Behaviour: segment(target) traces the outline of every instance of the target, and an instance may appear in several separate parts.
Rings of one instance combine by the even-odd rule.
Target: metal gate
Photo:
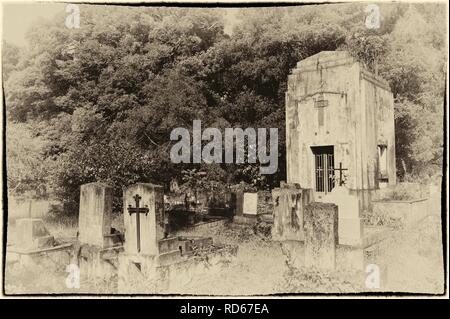
[[[326,146],[322,147],[312,147],[315,159],[315,188],[316,192],[321,192],[326,193],[331,192],[335,185],[334,173],[334,151],[333,146]]]

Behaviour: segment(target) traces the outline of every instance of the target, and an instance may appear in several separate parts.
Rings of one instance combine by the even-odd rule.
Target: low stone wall
[[[425,218],[428,214],[428,201],[425,197],[421,199],[409,200],[381,200],[373,201],[373,210],[372,214],[376,217],[395,224],[404,225],[408,225],[413,224]]]
[[[209,273],[217,273],[222,269],[229,266],[231,261],[237,255],[237,246],[223,246],[221,247],[214,247],[213,251],[207,250],[202,254],[181,259],[178,257],[178,262],[162,262],[158,256],[129,256],[125,254],[120,256],[118,283],[118,293],[136,293],[153,294],[178,293],[183,292],[184,288],[194,280]]]
[[[225,246],[203,256],[197,256],[189,258],[181,262],[167,265],[159,266],[157,269],[157,275],[158,281],[157,288],[159,293],[180,293],[184,291],[185,287],[189,285],[191,281],[206,275],[218,273],[224,268],[228,267],[237,254],[237,247],[233,246]]]
[[[206,233],[204,232],[210,233],[220,229],[223,228],[228,221],[225,217],[221,219],[213,219],[209,221],[206,221],[195,224],[186,229],[184,229],[188,231],[188,233],[194,232],[193,233],[199,232],[197,233]],[[177,234],[181,234],[185,231],[181,230],[180,232],[177,232]]]
[[[400,201],[417,199],[428,198],[430,194],[430,186],[425,184],[404,182],[385,188],[379,189],[373,192],[372,201],[391,200],[395,200]]]

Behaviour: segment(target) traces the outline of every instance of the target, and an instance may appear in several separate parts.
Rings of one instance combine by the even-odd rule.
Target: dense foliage
[[[76,203],[80,184],[95,181],[105,181],[115,185],[118,197],[123,186],[139,181],[153,182],[167,186],[173,177],[184,181],[187,170],[194,167],[170,163],[170,131],[176,127],[191,127],[193,119],[201,119],[203,127],[279,127],[279,171],[275,175],[259,176],[258,164],[232,165],[198,165],[197,169],[204,173],[203,184],[230,183],[244,181],[262,188],[276,185],[285,178],[284,96],[288,74],[298,61],[323,50],[348,50],[371,69],[376,68],[390,83],[395,96],[398,170],[401,175],[434,176],[442,168],[442,126],[446,48],[445,9],[443,5],[418,5],[403,4],[381,5],[381,28],[369,30],[365,26],[365,4],[238,9],[232,35],[223,32],[227,22],[224,9],[81,6],[81,28],[69,29],[65,26],[63,13],[51,21],[41,21],[28,32],[28,47],[22,48],[3,43],[3,67],[8,121],[8,185],[11,191],[26,192],[45,185],[45,190],[69,204]]]

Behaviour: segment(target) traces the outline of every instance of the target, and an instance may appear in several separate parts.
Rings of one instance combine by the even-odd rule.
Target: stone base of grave
[[[7,248],[6,259],[7,264],[27,268],[34,268],[41,267],[47,269],[50,267],[64,268],[71,263],[72,249],[72,244],[68,243],[45,248],[30,250],[25,250],[12,246]]]
[[[121,254],[118,259],[119,263],[118,272],[118,293],[136,293],[155,294],[158,286],[157,279],[158,256],[131,254]]]
[[[242,215],[238,215],[234,216],[233,221],[233,222],[237,224],[248,225],[253,225],[257,223],[258,221],[257,215],[248,215],[244,214]]]
[[[161,293],[183,293],[185,287],[199,279],[203,276],[210,274],[215,274],[219,275],[221,270],[229,266],[237,254],[237,246],[225,246],[223,247],[214,247],[214,250],[210,250],[206,251],[201,254],[192,256],[176,263],[161,265],[157,268],[157,272],[159,280],[159,284],[158,291]]]
[[[181,252],[173,251],[166,252],[157,256],[153,256],[122,254],[119,258],[118,293],[144,294],[169,294],[183,291],[183,287],[205,274],[211,272],[218,272],[224,267],[228,266],[237,253],[237,247],[228,246],[220,247],[212,247],[190,255],[181,255]]]
[[[23,218],[16,221],[15,236],[7,248],[7,262],[11,265],[18,265],[21,267],[56,267],[69,265],[72,243],[58,243],[46,228],[42,219],[30,218]]]
[[[92,279],[109,279],[118,273],[119,261],[118,262],[119,253],[123,251],[123,246],[106,248],[106,249],[90,245],[81,245],[76,253],[80,270],[80,274],[83,278]]]
[[[336,269],[336,247],[338,243],[338,209],[337,205],[329,203],[322,203],[312,202],[305,207],[304,214],[305,248],[305,266],[323,269]]]

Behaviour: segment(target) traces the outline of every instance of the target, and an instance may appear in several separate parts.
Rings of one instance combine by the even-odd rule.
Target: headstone
[[[148,183],[139,183],[130,186],[123,191],[124,205],[123,204],[124,213],[125,239],[125,252],[129,254],[154,255],[158,255],[158,240],[164,238],[165,223],[164,214],[163,187],[161,186]]]
[[[312,189],[302,189],[299,184],[294,183],[290,184],[282,183],[280,188],[276,188],[272,190],[273,210],[273,216],[272,239],[278,241],[285,241],[289,240],[304,241],[304,236],[303,223],[304,207],[312,201]]]
[[[236,200],[235,209],[235,215],[239,216],[243,215],[244,205],[244,192],[240,190],[239,190],[234,193],[235,195],[235,202]]]
[[[336,269],[336,248],[338,241],[338,206],[330,203],[322,203],[312,202],[305,207],[304,216],[305,244],[305,266],[310,267],[333,270]]]
[[[244,193],[243,196],[243,214],[252,215],[256,215],[258,214],[257,205],[258,194],[256,193]]]
[[[95,183],[83,184],[80,188],[79,224],[79,243],[97,246],[102,248],[109,245],[109,238],[111,234],[111,217],[112,211],[113,189],[111,186],[101,183]]]
[[[24,250],[36,250],[44,248],[51,247],[54,245],[54,237],[50,235],[43,222],[41,219],[25,218],[16,220],[16,228],[18,236],[17,241],[17,248]]]
[[[338,206],[338,243],[341,245],[357,246],[363,244],[363,223],[361,217],[358,196],[344,186],[336,186],[333,190],[322,199],[322,202],[333,203]]]

